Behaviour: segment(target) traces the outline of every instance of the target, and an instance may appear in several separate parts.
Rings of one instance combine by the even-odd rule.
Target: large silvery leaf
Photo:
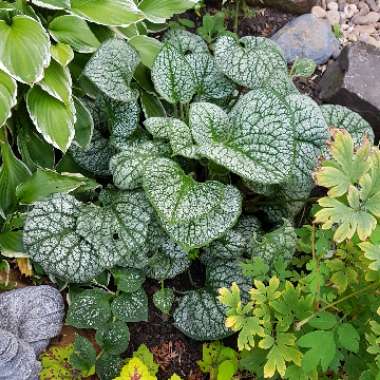
[[[212,263],[216,258],[229,259],[239,258],[248,252],[250,241],[253,233],[261,231],[261,224],[255,216],[251,215],[242,215],[239,220],[238,223],[221,238],[212,242],[209,246],[204,249],[204,253],[202,256],[202,262],[206,263]]]
[[[334,128],[345,129],[349,132],[353,139],[355,145],[359,145],[363,140],[364,137],[367,137],[372,143],[374,140],[374,133],[372,128],[369,123],[358,114],[343,106],[337,105],[324,105],[320,107],[327,124],[330,128]]]
[[[147,238],[149,223],[151,219],[151,208],[145,196],[142,192],[125,192],[103,191],[100,195],[100,199],[102,203],[102,208],[91,204],[83,207],[77,221],[78,231],[92,246],[99,250],[106,249],[107,253],[106,261],[102,261],[102,265],[110,268],[131,255],[136,251],[141,250],[145,244]]]
[[[105,41],[100,47],[87,64],[84,70],[84,74],[102,91],[108,96],[113,99],[126,102],[136,99],[136,93],[130,86],[133,74],[140,60],[136,51],[124,40],[115,38]]]
[[[91,53],[97,50],[100,45],[100,43],[89,27],[86,21],[74,15],[64,15],[53,19],[49,25],[49,31],[51,35],[55,40],[69,45],[76,51],[80,53]]]
[[[145,15],[148,20],[154,23],[165,23],[166,19],[170,19],[174,14],[179,13],[183,13],[188,9],[193,7],[200,0],[142,0],[139,5],[139,9],[144,12]]]
[[[130,190],[138,188],[142,186],[142,179],[145,165],[152,159],[169,154],[170,150],[166,144],[158,141],[141,141],[139,143],[126,147],[119,153],[112,157],[110,164],[110,170],[113,176],[114,185],[123,190]]]
[[[50,43],[48,35],[41,24],[32,18],[27,16],[14,16],[11,25],[0,19],[0,68],[5,71],[17,80],[24,83],[32,84],[42,79],[45,67],[49,65],[50,59]]]
[[[77,220],[80,214],[83,205],[72,196],[67,194],[56,194],[48,200],[37,202],[34,207],[29,213],[25,223],[23,239],[24,246],[27,252],[34,261],[41,265],[47,273],[69,282],[85,282],[95,277],[102,272],[104,268],[100,264],[100,253],[77,232]]]
[[[225,327],[225,307],[216,299],[216,294],[219,287],[229,287],[234,282],[238,283],[241,288],[245,289],[245,295],[251,286],[251,280],[243,276],[239,261],[232,261],[216,260],[215,262],[207,266],[207,272],[205,288],[190,292],[183,297],[173,315],[175,326],[186,335],[196,340],[215,340],[225,338],[232,333]]]
[[[197,153],[225,167],[244,178],[255,182],[267,184],[280,183],[285,181],[291,170],[292,134],[292,117],[287,108],[277,96],[268,90],[259,90],[245,95],[237,104],[233,112],[234,118],[230,118],[223,110],[211,103],[193,103],[190,112],[190,126],[194,139],[199,146]]]
[[[143,185],[149,199],[161,220],[165,228],[173,240],[188,249],[202,246],[216,239],[222,235],[235,224],[241,212],[241,196],[239,191],[231,186],[227,186],[215,181],[210,181],[203,183],[196,182],[192,177],[185,174],[179,165],[168,159],[162,158],[148,162],[145,169]]]
[[[11,109],[16,105],[17,101],[16,97],[17,95],[17,84],[15,80],[3,71],[0,71],[0,128],[11,115]]]
[[[253,36],[244,37],[237,41],[233,38],[228,36],[223,36],[218,39],[215,48],[215,55],[216,63],[224,74],[239,85],[249,88],[254,89],[265,86],[272,86],[277,90],[281,89],[274,85],[279,83],[279,77],[284,79],[284,87],[291,86],[288,82],[287,77],[287,64],[285,59],[279,46],[269,39],[258,37],[251,37]]]
[[[94,0],[90,1],[86,0],[71,0],[71,12],[89,21],[103,25],[118,26],[128,26],[141,20],[144,18],[143,13],[138,9],[133,0]]]
[[[94,129],[91,141],[89,145],[86,149],[82,149],[82,148],[73,144],[70,148],[70,152],[76,164],[77,164],[82,168],[96,175],[102,176],[106,176],[110,175],[109,167],[109,163],[111,158],[115,153],[115,149],[109,142],[97,129]]]
[[[38,131],[43,135],[44,139],[55,147],[64,152],[66,152],[69,147],[70,146],[75,134],[74,125],[76,119],[75,114],[75,108],[72,102],[65,104],[36,86],[29,90],[26,97],[27,109],[32,120]]]
[[[297,235],[293,226],[288,220],[283,220],[283,225],[271,232],[261,235],[258,233],[253,233],[251,241],[251,253],[252,257],[262,257],[268,264],[272,264],[277,258],[281,258],[285,260],[291,260],[296,250],[297,240]]]

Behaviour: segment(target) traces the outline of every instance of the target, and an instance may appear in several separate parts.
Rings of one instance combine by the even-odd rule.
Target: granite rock
[[[329,22],[326,20],[318,18],[311,14],[305,14],[294,19],[277,32],[271,39],[278,43],[283,50],[286,58],[289,63],[293,62],[297,58],[308,58],[313,60],[318,64],[323,64],[331,57],[337,57],[340,51],[340,44],[332,32]]]
[[[280,9],[289,12],[298,14],[302,14],[310,12],[311,8],[317,4],[319,0],[246,0],[247,4],[254,5],[258,5],[271,7]]]
[[[358,113],[370,123],[375,132],[376,139],[379,140],[380,134],[380,49],[368,44],[359,42],[352,45],[345,47],[336,62],[329,65],[320,82],[319,87],[319,95],[322,100],[326,102],[343,105]]]
[[[26,342],[18,338],[10,332],[0,329],[0,380],[38,380],[41,367],[40,363],[37,360],[33,347]]]

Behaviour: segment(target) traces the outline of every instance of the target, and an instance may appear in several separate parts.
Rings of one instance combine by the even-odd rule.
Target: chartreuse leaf
[[[90,2],[86,0],[71,0],[71,12],[89,21],[103,25],[116,26],[127,26],[143,19],[144,17],[143,13],[138,9],[133,0],[94,0]]]
[[[121,321],[115,321],[99,328],[96,333],[96,342],[100,345],[102,349],[109,353],[116,355],[120,354],[126,351],[128,347],[129,343],[130,335],[128,327],[126,323]]]
[[[91,53],[97,50],[100,45],[100,43],[89,27],[86,21],[79,17],[72,15],[63,15],[53,19],[49,25],[49,32],[56,41],[69,45],[76,51],[80,53]]]
[[[321,110],[328,126],[331,128],[345,129],[350,134],[353,139],[355,147],[356,147],[362,143],[364,137],[367,137],[372,144],[374,141],[374,134],[373,130],[368,122],[357,113],[352,111],[344,106],[338,105],[332,105],[322,105]]]
[[[95,372],[96,352],[93,346],[89,340],[79,335],[77,335],[74,342],[74,349],[69,359],[70,364],[75,368],[81,371],[82,374],[86,377],[93,375]]]
[[[70,9],[70,0],[32,0],[31,2],[36,5],[44,8],[51,9]]]
[[[133,358],[137,358],[139,359],[146,365],[148,369],[150,374],[155,375],[156,375],[159,369],[159,365],[155,362],[153,354],[151,353],[149,349],[145,344],[141,344],[138,348],[133,354]]]
[[[74,295],[74,296],[70,303],[66,319],[66,323],[77,328],[97,329],[101,328],[108,323],[111,318],[111,310],[110,305],[111,295],[105,291],[100,289],[87,289],[78,294]]]
[[[84,74],[102,91],[111,98],[117,100],[127,102],[135,99],[136,95],[135,91],[131,89],[130,84],[135,70],[140,61],[138,54],[125,40],[115,38],[105,41],[88,62],[84,70]],[[91,6],[93,6],[92,1]]]
[[[111,271],[115,281],[118,290],[128,293],[132,293],[136,291],[141,287],[145,280],[144,274],[139,270],[133,268],[129,268],[115,267]]]
[[[139,3],[139,8],[144,14],[147,19],[152,22],[157,23],[165,23],[166,19],[170,19],[174,14],[179,13],[183,13],[188,9],[193,7],[200,0],[144,0]]]
[[[6,73],[0,70],[0,127],[4,125],[6,121],[11,115],[11,109],[16,105],[17,101],[16,96],[17,98],[17,84],[15,80],[10,76]]]
[[[224,74],[236,83],[242,86],[252,89],[256,89],[260,87],[272,87],[284,94],[294,91],[294,87],[288,79],[287,68],[287,63],[279,46],[274,42],[267,38],[247,36],[242,38],[237,42],[234,37],[224,36],[218,39],[215,46],[215,59],[218,66]]]
[[[375,245],[369,242],[363,242],[359,244],[359,246],[364,252],[364,256],[371,262],[368,267],[372,270],[376,271],[380,271],[380,247],[379,245]]]
[[[96,249],[105,252],[101,261],[104,266],[111,268],[123,259],[127,259],[136,251],[142,249],[145,244],[147,238],[149,223],[151,219],[151,209],[148,201],[142,192],[120,192],[103,190],[99,197],[103,207],[99,207],[92,204],[81,207],[81,212],[77,220],[77,232]]]
[[[1,142],[1,149],[2,165],[0,169],[0,213],[3,215],[13,207],[15,206],[17,201],[16,192],[17,186],[25,181],[30,177],[31,173],[27,166],[15,156],[8,142]]]
[[[236,223],[241,211],[241,196],[238,190],[231,186],[227,186],[215,181],[208,181],[204,183],[197,183],[192,177],[185,174],[179,165],[169,159],[161,158],[150,162],[146,165],[143,183],[145,192],[161,220],[165,228],[173,240],[187,249],[199,247],[207,244],[221,236]]]
[[[336,354],[336,346],[334,337],[334,333],[331,331],[326,331],[318,330],[316,331],[310,332],[302,336],[297,342],[298,346],[309,349],[304,355],[302,359],[302,367],[307,373],[312,371],[320,364],[323,372],[325,372],[333,361]]]
[[[77,227],[77,220],[80,215],[83,204],[70,195],[58,193],[54,195],[49,199],[37,202],[29,213],[25,223],[23,240],[26,251],[34,261],[40,264],[47,273],[69,282],[85,282],[95,277],[102,272],[105,267],[101,264],[108,261],[108,253],[102,252],[98,252],[80,233]]]
[[[129,39],[130,45],[136,49],[139,54],[142,63],[147,67],[152,68],[154,62],[156,57],[161,49],[162,43],[156,39],[143,35],[138,35]]]
[[[144,290],[141,288],[132,293],[122,293],[115,298],[112,302],[111,306],[113,315],[119,320],[126,322],[133,322],[148,321],[148,301],[147,296]]]
[[[154,293],[153,298],[154,305],[164,314],[169,314],[173,304],[175,298],[173,290],[170,288],[162,288],[160,289]]]
[[[72,82],[70,72],[68,68],[62,66],[57,62],[55,60],[51,60],[49,67],[45,68],[44,78],[38,83],[41,88],[49,94],[67,105],[71,101],[72,91]]]
[[[150,373],[150,372],[144,361],[136,357],[134,357],[128,360],[127,364],[125,364],[121,371],[120,375],[113,380],[129,380],[134,378],[148,380],[156,380],[156,377]]]
[[[75,132],[74,127],[75,119],[75,109],[72,103],[65,104],[36,86],[29,90],[26,97],[26,101],[29,114],[38,131],[43,135],[44,139],[55,147],[66,153],[74,137]]]
[[[16,195],[20,203],[25,204],[31,204],[37,201],[39,201],[47,197],[52,194],[59,193],[69,193],[83,186],[87,188],[96,189],[99,185],[93,180],[91,180],[78,173],[58,173],[52,170],[37,168],[37,169],[32,175],[32,176],[18,186],[16,190]]]
[[[29,16],[13,16],[11,25],[7,24],[4,20],[0,20],[0,68],[17,80],[24,83],[32,84],[42,79],[44,70],[49,64],[50,60],[50,44],[49,37],[40,23]]]
[[[317,66],[315,62],[311,59],[307,58],[299,58],[294,61],[294,62],[291,69],[290,74],[291,77],[310,77],[315,71]]]
[[[80,148],[85,149],[89,148],[93,134],[94,124],[92,116],[90,112],[83,101],[82,102],[79,98],[73,97],[76,114],[76,121],[74,126],[75,134],[74,141],[78,144]]]
[[[74,53],[72,49],[69,45],[64,43],[59,42],[56,44],[51,46],[51,55],[54,60],[60,64],[65,67],[66,66],[74,59]]]

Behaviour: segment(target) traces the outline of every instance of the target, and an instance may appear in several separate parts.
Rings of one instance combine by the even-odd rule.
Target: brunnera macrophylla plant
[[[279,47],[265,38],[245,37],[238,41],[230,37],[222,37],[215,42],[214,55],[200,37],[184,31],[175,30],[167,33],[152,67],[150,85],[145,76],[144,91],[137,91],[132,77],[141,79],[137,67],[137,52],[127,41],[116,38],[105,41],[85,66],[83,74],[99,91],[96,100],[82,99],[92,113],[95,126],[89,149],[72,148],[69,153],[78,166],[103,178],[112,175],[113,184],[103,189],[94,203],[89,204],[69,194],[58,194],[36,203],[26,219],[23,241],[26,251],[50,275],[67,282],[85,283],[115,265],[142,270],[148,277],[160,280],[174,277],[188,269],[191,263],[190,257],[199,256],[206,269],[205,286],[187,292],[179,301],[173,315],[175,325],[188,336],[200,340],[215,340],[231,334],[224,324],[225,310],[216,297],[218,289],[236,283],[248,292],[251,280],[242,274],[241,258],[258,255],[272,264],[272,255],[286,253],[291,258],[295,249],[292,221],[313,187],[312,174],[329,138],[329,125],[341,127],[340,122],[353,114],[348,109],[337,107],[320,107],[309,98],[299,93],[289,78],[286,62]],[[243,201],[246,194],[253,191],[267,200],[261,210],[271,221],[276,233],[263,231],[260,220],[246,212]],[[343,126],[361,140],[364,134],[371,135],[370,126],[356,114],[351,120],[360,119],[361,124],[354,122]],[[146,94],[156,91],[159,96],[146,101]],[[140,106],[145,117],[141,120]]]

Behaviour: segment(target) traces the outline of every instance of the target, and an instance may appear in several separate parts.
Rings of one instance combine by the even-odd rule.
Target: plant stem
[[[379,283],[376,282],[363,288],[337,300],[327,305],[311,315],[303,320],[299,322],[295,325],[295,329],[298,331],[307,323],[320,313],[327,310],[327,309],[331,308],[336,305],[358,295],[371,289],[379,286]]]
[[[240,4],[241,0],[235,0],[236,2],[235,10],[235,14],[233,30],[235,34],[238,34],[239,28],[239,20],[240,8]]]
[[[18,13],[22,13],[22,12],[24,8],[24,4],[25,0],[16,0],[16,8],[18,12]]]

